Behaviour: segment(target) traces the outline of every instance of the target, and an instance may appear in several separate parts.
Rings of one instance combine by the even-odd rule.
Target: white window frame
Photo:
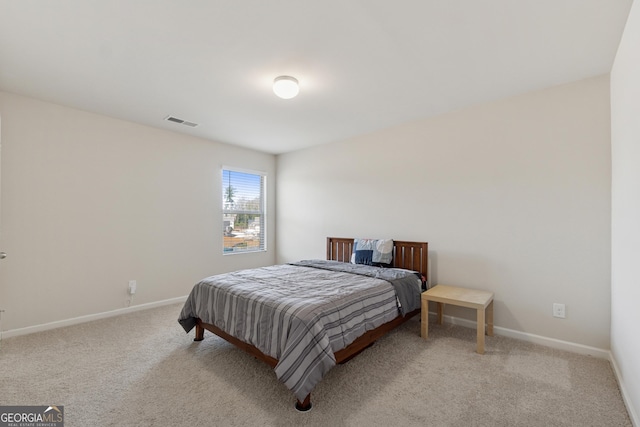
[[[222,188],[221,208],[222,212],[223,240],[222,250],[224,255],[231,255],[247,253],[267,252],[267,176],[266,172],[251,170],[228,166],[222,166],[221,172]],[[225,199],[227,196],[227,189],[230,180],[231,187],[233,187],[233,173],[237,173],[254,175],[260,177],[260,184],[259,209],[246,209],[229,206]],[[232,232],[235,231],[235,226],[231,227],[234,231],[228,232],[230,216],[239,214],[258,215],[260,219],[257,233],[258,245],[256,249],[251,249],[251,242],[255,241],[256,235],[248,235],[240,232],[242,241],[238,242],[236,247],[228,246],[228,241],[238,235]],[[225,177],[226,172],[231,172],[229,176]]]

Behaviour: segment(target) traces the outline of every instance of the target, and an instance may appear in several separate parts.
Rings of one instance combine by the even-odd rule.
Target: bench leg
[[[487,335],[492,336],[494,335],[493,329],[494,323],[494,309],[493,300],[492,300],[486,309],[487,334]]]
[[[426,340],[428,337],[428,330],[429,324],[428,326],[429,321],[428,316],[429,318],[429,305],[428,301],[424,300],[423,299],[421,306],[421,337]]]
[[[477,309],[477,353],[484,354],[484,347],[485,325],[485,311],[484,307]]]

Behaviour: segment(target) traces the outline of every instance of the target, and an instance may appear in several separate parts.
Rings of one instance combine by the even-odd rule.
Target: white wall
[[[640,301],[640,277],[636,268],[640,262],[640,48],[640,5],[634,1],[611,74],[612,167],[612,304],[611,327],[611,349],[617,367],[619,379],[629,408],[636,425],[640,425],[640,341],[638,330],[640,323],[640,311],[637,306]]]
[[[325,236],[356,237],[389,237],[405,240],[428,240],[432,266],[432,282],[480,288],[495,292],[495,321],[497,326],[604,349],[609,349],[610,291],[610,121],[608,75],[595,78],[466,109],[431,119],[426,119],[344,141],[278,156],[277,242],[279,263],[302,258],[325,257]],[[552,302],[566,303],[567,319],[551,317]],[[474,314],[461,310],[450,313],[472,319]]]
[[[0,115],[2,119],[1,191],[2,249],[10,255],[0,263],[0,308],[4,308],[2,328],[6,331],[123,308],[126,304],[128,281],[133,278],[139,282],[133,305],[155,302],[187,295],[195,282],[205,276],[238,268],[274,264],[274,238],[275,212],[273,206],[269,210],[269,253],[222,256],[221,197],[221,165],[227,165],[268,172],[270,197],[275,195],[275,156],[113,119],[15,95],[0,92]]]

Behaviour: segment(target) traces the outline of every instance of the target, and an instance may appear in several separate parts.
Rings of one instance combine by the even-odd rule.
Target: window
[[[265,173],[244,171],[227,168],[223,168],[222,173],[223,238],[223,250],[224,254],[262,251],[266,251],[266,229],[265,198],[266,178]]]

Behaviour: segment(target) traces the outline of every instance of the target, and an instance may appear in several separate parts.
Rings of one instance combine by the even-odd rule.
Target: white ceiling
[[[0,90],[29,96],[96,113],[276,154],[334,141],[475,104],[606,73],[610,71],[632,0],[229,0],[0,0]],[[291,100],[278,99],[271,90],[272,79],[285,73],[300,80],[300,96]],[[164,121],[168,114],[200,124],[195,128]]]

